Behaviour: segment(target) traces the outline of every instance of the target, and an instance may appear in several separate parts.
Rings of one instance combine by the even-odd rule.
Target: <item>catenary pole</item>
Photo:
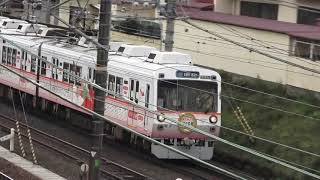
[[[43,4],[42,6],[42,10],[44,10],[43,16],[44,14],[44,20],[42,21],[48,24],[50,24],[50,15],[49,11],[51,4],[51,0],[46,0],[45,6],[45,8]]]
[[[166,25],[167,23],[165,41],[164,40],[165,45],[165,51],[171,51],[173,50],[174,38],[174,23],[176,15],[175,11],[176,5],[176,0],[169,0],[167,1],[166,10]]]
[[[111,13],[112,0],[101,0],[100,3],[99,31],[98,38],[98,43],[105,47],[97,46],[97,59],[95,75],[96,79],[95,80],[96,84],[105,89],[106,88],[107,74],[108,52],[107,48],[104,48],[109,46],[110,35]],[[102,149],[103,137],[103,130],[104,122],[99,116],[93,115],[92,128],[93,128],[94,138],[91,154],[90,165],[89,172],[90,180],[100,180],[100,154]],[[94,110],[98,115],[104,116],[105,104],[106,92],[99,89],[95,88]]]

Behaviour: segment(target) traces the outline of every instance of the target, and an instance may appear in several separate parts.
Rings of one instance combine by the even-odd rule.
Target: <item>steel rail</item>
[[[90,151],[70,143],[66,141],[46,133],[42,131],[36,129],[32,127],[29,127],[29,129],[45,137],[55,140],[55,141],[71,147],[75,150],[79,152],[83,153],[90,157]],[[102,156],[102,160],[107,163],[107,164],[112,165],[118,168],[126,171],[130,173],[130,175],[137,176],[136,179],[153,179],[151,178],[138,172],[121,165]],[[45,147],[58,153],[62,154],[66,157],[72,160],[74,160],[78,162],[82,162],[86,161],[75,156],[61,150],[37,139],[33,137],[33,141]],[[0,118],[6,120],[11,122],[9,123],[13,123],[12,126],[7,126],[3,124],[0,124],[0,126],[4,128],[9,129],[15,126],[15,124],[16,120],[13,119],[2,114],[0,114]],[[119,177],[114,173],[109,172],[103,169],[100,171],[116,179],[123,180],[123,177]],[[24,128],[26,127],[26,124],[20,122],[20,126]],[[28,136],[22,133],[21,134],[23,137],[28,138]],[[119,171],[116,172],[119,173]]]

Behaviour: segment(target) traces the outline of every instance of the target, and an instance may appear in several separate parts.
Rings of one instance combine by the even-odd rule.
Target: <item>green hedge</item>
[[[320,154],[320,121],[297,116],[282,112],[239,101],[234,101],[241,109],[253,130],[256,136],[260,137],[318,154]],[[251,78],[229,73],[223,71],[219,71],[223,81],[277,95],[315,105],[319,105],[318,93],[292,87],[276,83],[261,80],[260,78]],[[320,171],[320,158],[279,146],[258,140],[253,145],[249,142],[247,137],[227,130],[222,130],[221,137],[236,143],[276,157],[284,159]],[[284,100],[266,95],[260,94],[225,84],[222,84],[222,95],[223,95],[257,103],[293,112],[320,119],[320,109]],[[281,179],[289,177],[295,179],[308,179],[308,177],[284,167],[255,156],[250,155],[223,144],[219,143],[216,147],[216,151],[230,154],[242,160],[257,164],[262,167],[272,170],[275,175]],[[233,113],[228,98],[222,97],[222,125],[231,128],[238,130],[243,131],[241,124]]]

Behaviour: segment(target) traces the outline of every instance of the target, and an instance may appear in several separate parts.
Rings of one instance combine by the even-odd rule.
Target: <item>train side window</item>
[[[72,85],[75,81],[75,77],[74,77],[76,69],[76,66],[74,64],[70,64],[70,69],[69,73],[70,72],[69,77],[69,81]]]
[[[145,97],[145,107],[148,108],[149,106],[150,91],[150,86],[148,83],[147,85]]]
[[[9,48],[8,46],[7,57],[7,64],[11,65],[12,63],[12,48]]]
[[[139,93],[139,81],[136,81],[136,87],[134,88],[136,88],[135,92],[136,90],[135,95],[135,103],[139,103],[137,102],[139,101],[137,96]]]
[[[89,66],[88,71],[88,79],[91,80],[92,76],[92,70]]]
[[[25,51],[22,51],[21,62],[20,60],[21,67],[20,65],[21,70],[25,70],[25,64],[26,66],[25,57]]]
[[[58,80],[58,73],[59,75],[58,71],[59,63],[59,59],[55,58],[52,58],[52,61],[53,63],[56,67],[53,66],[52,69],[52,78]]]
[[[69,76],[67,72],[69,72],[69,68],[70,68],[68,63],[65,63],[64,61],[63,66],[63,81],[68,82],[69,82]]]
[[[6,64],[7,60],[7,47],[4,46],[3,48],[2,55],[2,63]]]
[[[40,69],[41,75],[47,76],[46,75],[46,70],[47,66],[46,68],[46,62],[43,60],[41,60],[41,71]],[[41,57],[46,60],[47,60],[47,57],[43,56]]]
[[[28,54],[27,52],[23,53],[25,54],[24,57],[24,70],[27,71],[27,60],[28,62],[27,58]]]
[[[96,74],[95,69],[93,69],[93,77],[92,82],[95,82]]]
[[[36,56],[32,55],[31,56],[31,72],[34,72],[35,74],[36,70]]]
[[[115,93],[115,76],[110,74],[109,73],[108,84],[108,93],[112,95],[116,94]]]
[[[16,66],[16,61],[17,51],[18,50],[14,49],[12,51],[12,65],[15,66]]]
[[[121,97],[122,93],[123,83],[123,78],[119,77],[116,77],[116,95],[120,97]]]
[[[131,80],[130,83],[130,100],[133,101],[134,96],[135,98],[134,84],[135,86],[134,80]]]
[[[164,144],[171,146],[175,145],[174,144],[174,140],[172,139],[165,138],[164,140]]]
[[[77,74],[76,81],[76,85],[80,85],[79,86],[81,85],[81,81],[80,80],[82,72],[81,73],[82,67],[78,66],[76,66],[76,76]]]

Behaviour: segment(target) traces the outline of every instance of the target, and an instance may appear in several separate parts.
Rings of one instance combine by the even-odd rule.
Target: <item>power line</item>
[[[269,47],[271,47],[275,50],[272,51],[275,52],[279,53],[278,49],[279,50],[285,52],[288,57],[290,53],[292,53],[291,51],[283,50],[285,49],[276,48],[275,46],[268,44],[266,45],[263,43],[256,42],[257,39],[254,38],[235,29],[231,27],[227,27],[221,24],[217,23],[216,25],[228,31],[238,35],[239,37],[243,37],[244,38],[260,45],[265,48],[270,49]],[[302,58],[294,57],[296,59],[302,61],[311,65],[320,67],[320,65],[315,63],[310,62],[310,60],[307,60]],[[290,45],[289,47],[291,47]]]
[[[183,21],[192,26],[196,27],[201,30],[208,33],[216,36],[228,42],[230,42],[244,48],[249,50],[250,51],[255,52],[262,55],[278,61],[285,63],[298,68],[318,74],[320,74],[320,71],[309,68],[301,65],[297,64],[291,62],[274,56],[267,53],[265,53],[261,51],[254,48],[249,47],[242,44],[238,42],[234,41],[216,33],[210,31],[197,25],[196,24],[191,22],[187,20],[183,20]]]
[[[320,155],[310,152],[293,147],[283,144],[267,139],[262,138],[257,136],[252,135],[238,131],[231,128],[219,125],[215,125],[215,126],[220,127],[224,129],[226,129],[240,134],[252,137],[260,140],[274,144],[291,149],[297,151],[301,152],[318,157],[320,157]],[[196,119],[204,123],[211,124],[200,119]],[[116,106],[120,108],[126,109],[125,108],[118,105],[114,105]],[[68,91],[72,93],[76,93],[77,92],[73,92],[68,89],[65,89]],[[111,92],[109,90],[105,90],[109,93]],[[151,104],[149,105],[156,106],[152,104]],[[99,101],[101,100],[97,99],[95,99]],[[151,118],[154,118],[150,116],[148,116]],[[166,109],[170,111],[172,110]],[[53,84],[52,86],[54,86]],[[141,100],[140,102],[142,102]],[[145,103],[144,101],[143,103]]]
[[[225,170],[212,165],[187,154],[184,153],[169,146],[166,146],[161,143],[135,131],[122,125],[115,122],[110,121],[103,116],[83,107],[72,102],[53,92],[52,92],[38,83],[35,82],[23,76],[8,68],[2,64],[0,64],[0,66],[1,66],[12,73],[13,73],[33,84],[47,91],[72,104],[85,111],[96,115],[103,119],[104,119],[117,125],[127,130],[136,134],[137,135],[147,139],[152,142],[163,146],[171,150],[180,154],[182,154],[196,161],[206,165],[215,169],[218,169],[223,172],[233,176],[234,177],[242,178]],[[226,144],[254,155],[258,156],[267,160],[286,167],[293,170],[297,171],[306,175],[320,179],[320,176],[298,168],[291,165],[259,153],[251,149],[233,143],[221,138],[205,132],[203,131],[173,119],[168,118],[166,119],[178,125],[185,127],[192,130],[193,131],[202,134]],[[144,109],[146,108],[142,107],[140,107]],[[149,111],[151,110],[146,109]]]
[[[297,113],[289,111],[287,111],[283,109],[276,108],[269,106],[253,102],[237,98],[231,97],[224,95],[219,95],[222,97],[231,99],[246,103],[262,107],[267,109],[271,109],[276,111],[283,112],[289,114],[298,116],[303,117],[305,118],[319,121],[320,119],[312,117]],[[214,93],[210,92],[195,88],[187,87],[189,86],[180,85],[179,86],[196,90],[200,92],[204,92],[206,93],[215,95],[217,93]],[[59,69],[62,69],[63,73],[68,71],[64,70],[63,69],[58,67],[49,61],[46,60],[41,57],[37,56],[38,58],[42,60]],[[95,87],[105,91],[106,90],[97,85],[88,81],[84,80],[86,82],[94,86]],[[9,42],[15,46],[20,47],[10,41],[9,39],[5,38],[4,39],[2,35],[2,38]],[[127,65],[134,66],[142,68],[133,64],[129,64]],[[173,82],[163,80],[159,80],[166,82],[171,83]],[[127,63],[117,61],[120,63],[127,64]],[[76,78],[80,78],[75,75],[71,75],[74,76]],[[147,68],[143,67],[145,68],[143,69],[149,69]],[[29,52],[32,54],[34,53]],[[152,79],[154,79],[155,78],[150,78]],[[116,60],[115,62],[117,62]],[[175,69],[174,67],[173,69]],[[151,70],[150,68],[149,70]],[[147,77],[149,78],[151,77]],[[1,34],[0,36],[1,37]]]
[[[288,72],[288,71],[290,72],[297,73],[310,76],[319,77],[312,74],[311,75],[309,74],[298,72],[286,69],[277,68],[273,67],[269,67],[271,68],[281,70]],[[141,35],[146,35],[148,33],[147,31],[143,31],[139,30],[139,33],[134,33],[136,34]],[[266,63],[282,65],[283,64],[277,63],[276,63],[260,60],[254,60],[257,61],[261,61]],[[136,30],[137,29],[122,26],[118,26],[124,29],[132,30]],[[220,42],[219,44],[224,44],[228,45],[237,46],[237,45],[231,43],[229,44]],[[316,66],[320,66],[319,65],[309,62],[307,62],[308,64]],[[248,59],[238,57],[234,57],[234,58],[239,59],[248,60]],[[218,46],[220,47],[222,46],[216,45],[205,43],[208,45],[214,46]],[[280,53],[282,55],[289,56],[288,54]],[[251,64],[255,64],[257,63],[249,62],[245,62]],[[249,44],[243,43],[241,44],[248,45],[252,45],[254,44]],[[180,36],[188,36],[186,35],[182,35],[182,33],[181,32]],[[220,54],[218,53],[214,53],[216,56]],[[189,51],[197,52],[198,51],[192,50]],[[269,66],[261,65],[260,66],[268,67]],[[206,38],[206,41],[213,41],[211,40],[207,40]],[[205,53],[205,54],[209,55],[209,53]],[[275,52],[273,51],[267,51],[270,52]],[[225,56],[223,57],[228,57],[228,56],[223,55]],[[229,57],[230,57],[233,58],[233,57],[229,55]],[[200,53],[199,51],[200,54],[204,54],[204,53]],[[193,39],[190,41],[194,41]],[[306,61],[308,60],[304,60],[302,61]],[[280,52],[276,53],[279,54],[279,53]],[[300,60],[297,58],[296,58],[296,59]],[[187,39],[182,39],[185,40]],[[177,33],[176,31],[175,33]],[[145,32],[146,34],[144,34]],[[177,39],[179,39],[178,37]],[[216,43],[218,43],[217,41]],[[268,47],[267,49],[269,49]]]
[[[275,161],[274,159],[259,155],[253,152],[249,149],[247,149],[241,146],[237,145],[233,143],[231,143],[221,138],[219,138],[215,136],[213,136],[205,132],[203,132],[192,127],[186,125],[178,121],[174,120],[169,120],[178,124],[186,127],[194,131],[202,134],[207,136],[218,140],[224,143],[226,143],[233,146],[241,149],[250,153],[257,155],[273,162],[275,162],[279,164],[283,165],[287,167],[303,173],[310,175],[314,177],[314,175],[312,173],[306,172],[305,171],[294,167],[285,163]],[[5,66],[1,64],[1,66],[5,67]],[[140,107],[144,109],[146,108],[142,107]],[[145,109],[148,111],[151,111],[147,109]],[[101,88],[100,86],[97,88]],[[104,89],[104,91],[108,91],[106,90]],[[93,84],[93,85],[97,86],[94,84]],[[137,106],[139,106],[138,104]],[[10,72],[10,69],[9,70]]]
[[[135,131],[123,125],[116,122],[112,121],[101,115],[84,107],[74,103],[67,99],[54,92],[51,91],[40,84],[23,76],[7,67],[2,64],[0,64],[1,67],[27,81],[56,96],[67,102],[68,102],[81,109],[84,111],[97,116],[102,119],[103,119],[120,127],[143,138],[146,139],[151,142],[164,147],[179,154],[191,159],[195,161],[205,165],[213,169],[217,170],[226,174],[232,177],[234,177],[240,179],[246,179],[239,176],[237,175],[224,169],[218,167],[206,162],[192,156],[188,154],[178,150],[170,146],[164,144],[145,135]],[[153,111],[147,110],[151,113]],[[187,126],[183,124],[182,126]],[[144,107],[141,108],[145,109]]]
[[[190,49],[188,49],[180,47],[175,46],[176,49],[180,49],[183,50],[197,53],[214,57],[219,57],[224,59],[222,60],[228,60],[235,61],[248,64],[255,65],[263,67],[277,70],[282,71],[284,71],[297,74],[305,75],[307,76],[320,78],[320,76],[316,76],[312,74],[308,74],[300,72],[290,70],[286,69],[279,68],[271,66],[269,66],[252,62],[251,63],[248,59],[238,58],[233,56],[229,56],[213,53],[206,53],[201,51],[197,51]],[[243,60],[245,61],[242,61]],[[202,66],[203,68],[203,65]]]

